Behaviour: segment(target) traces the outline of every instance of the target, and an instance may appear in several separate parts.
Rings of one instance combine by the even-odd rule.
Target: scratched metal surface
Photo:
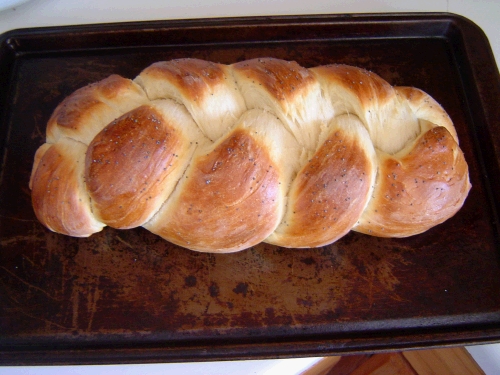
[[[17,47],[4,47],[2,58],[11,61],[9,85],[3,91],[8,106],[3,108],[2,127],[3,160],[0,184],[0,362],[44,362],[37,353],[43,352],[47,361],[84,362],[86,352],[117,348],[141,349],[131,360],[155,360],[146,356],[150,348],[169,348],[156,353],[154,359],[171,360],[284,355],[279,346],[286,346],[290,353],[329,354],[342,352],[344,344],[353,352],[402,345],[447,343],[446,337],[474,340],[493,335],[487,329],[497,329],[500,321],[500,275],[496,228],[482,162],[477,131],[471,117],[475,106],[465,95],[471,78],[459,63],[460,51],[451,34],[438,34],[448,28],[424,18],[408,23],[382,19],[381,26],[370,25],[370,18],[358,20],[357,26],[339,27],[335,18],[327,24],[316,21],[300,27],[288,20],[279,26],[264,27],[261,21],[228,31],[209,24],[201,31],[195,28],[188,33],[181,27],[155,32],[169,37],[157,48],[145,28],[116,28],[114,35],[96,35],[66,33],[63,39],[26,33]],[[394,85],[412,85],[427,91],[442,104],[454,120],[471,173],[472,190],[462,210],[449,221],[421,235],[405,239],[382,239],[351,233],[333,245],[315,249],[285,249],[263,244],[239,253],[223,255],[197,253],[177,247],[140,228],[123,232],[109,228],[87,239],[70,238],[47,231],[37,221],[32,210],[28,182],[35,150],[44,140],[45,124],[56,105],[75,89],[113,73],[132,78],[154,61],[188,56],[229,63],[263,55],[297,61],[306,67],[335,62],[370,68]],[[121,48],[117,38],[127,36],[150,47]],[[118,362],[126,359],[104,353],[95,357],[97,362]],[[411,38],[392,38],[406,32],[408,25],[413,25]],[[483,333],[459,333],[478,324]],[[324,340],[323,344],[305,345],[311,338]],[[422,335],[412,339],[401,337],[401,332]],[[63,355],[64,350],[80,350],[83,354]],[[11,57],[8,48],[24,52]],[[248,343],[247,352],[234,349]],[[80,51],[69,51],[74,46],[82,46]],[[486,162],[497,166],[496,160]]]

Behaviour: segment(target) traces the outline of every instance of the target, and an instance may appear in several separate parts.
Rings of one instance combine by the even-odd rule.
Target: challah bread
[[[416,88],[392,86],[375,74],[352,66],[330,65],[307,69],[295,63],[271,58],[262,58],[226,65],[195,59],[182,59],[156,63],[144,69],[133,81],[114,75],[74,92],[56,108],[48,124],[46,141],[36,153],[30,182],[34,211],[41,223],[55,232],[78,237],[89,236],[107,226],[123,229],[141,226],[173,243],[196,251],[213,252],[232,252],[242,250],[264,241],[279,246],[300,248],[328,245],[353,230],[377,236],[402,237],[418,234],[452,217],[462,206],[470,189],[468,169],[452,122],[440,105],[427,94]]]

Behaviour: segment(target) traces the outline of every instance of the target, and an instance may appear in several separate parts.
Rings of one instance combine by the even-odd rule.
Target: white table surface
[[[153,0],[0,0],[0,34],[10,30],[29,27],[73,25],[129,21],[141,21],[171,19],[279,15],[391,12],[449,12],[465,16],[482,28],[489,40],[497,62],[500,61],[500,1],[494,0],[309,0],[171,0],[167,1]],[[303,358],[299,359],[169,364],[90,366],[0,367],[0,374],[5,375],[35,374],[39,375],[66,374],[119,374],[123,375],[148,374],[210,375],[277,374],[289,375],[298,374],[316,362],[319,358]],[[500,344],[496,344],[467,347],[487,375],[500,375]]]

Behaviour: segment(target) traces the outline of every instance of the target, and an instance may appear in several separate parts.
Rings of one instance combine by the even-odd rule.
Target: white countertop
[[[498,25],[500,18],[500,1],[490,0],[379,0],[247,0],[186,0],[178,1],[144,0],[138,1],[122,0],[0,0],[0,33],[19,28],[46,26],[54,26],[132,21],[197,18],[273,15],[325,14],[344,13],[435,12],[449,12],[465,16],[482,28],[490,41],[497,63],[500,59],[500,29]],[[90,370],[94,374],[163,374],[167,373],[196,375],[225,374],[285,374],[289,375],[298,374],[318,360],[318,358],[303,359],[175,364],[93,366],[27,367],[0,367],[0,373],[5,375],[32,374],[88,374]],[[469,349],[487,375],[500,374],[500,344],[477,346]]]

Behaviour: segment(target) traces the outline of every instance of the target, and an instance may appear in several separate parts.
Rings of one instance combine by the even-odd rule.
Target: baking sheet
[[[110,363],[208,360],[327,355],[484,342],[500,340],[500,275],[498,237],[498,174],[499,74],[484,34],[466,19],[449,14],[307,16],[167,21],[17,30],[3,35],[0,49],[0,144],[2,155],[0,181],[0,364],[68,363]],[[114,73],[133,78],[152,62],[190,56],[227,64],[263,55],[292,60],[306,67],[342,62],[372,70],[392,84],[418,87],[431,94],[451,114],[470,170],[473,188],[462,210],[450,220],[420,235],[404,239],[381,239],[352,232],[333,245],[315,249],[284,249],[264,244],[236,254],[204,254],[181,249],[140,228],[123,232],[109,228],[87,239],[70,238],[49,232],[38,223],[32,211],[28,184],[34,153],[44,139],[46,122],[57,103],[76,89]]]

